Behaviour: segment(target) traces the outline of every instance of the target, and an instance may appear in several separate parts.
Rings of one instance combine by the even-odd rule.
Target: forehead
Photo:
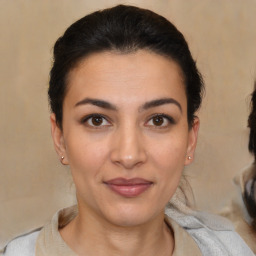
[[[186,105],[186,99],[185,88],[181,69],[176,62],[157,54],[144,50],[140,50],[136,52],[125,54],[114,52],[104,52],[90,55],[80,62],[70,73],[68,77],[68,88],[65,100],[80,100],[85,97],[99,98],[103,98],[118,102],[122,99],[128,100],[143,101],[150,100],[155,97],[156,98],[165,97],[169,96],[175,98]]]

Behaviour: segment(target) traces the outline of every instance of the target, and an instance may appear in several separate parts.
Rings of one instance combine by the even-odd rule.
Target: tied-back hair
[[[123,54],[127,54],[135,52],[139,50],[146,50],[160,55],[170,59],[178,64],[182,72],[187,100],[187,117],[190,128],[194,122],[195,112],[200,108],[204,87],[203,80],[189,49],[186,41],[182,33],[169,21],[165,18],[151,11],[133,6],[119,5],[114,7],[94,12],[85,16],[71,25],[59,39],[55,42],[53,53],[53,63],[50,75],[49,88],[48,93],[51,110],[55,115],[58,126],[62,129],[62,115],[63,101],[68,90],[68,76],[71,70],[81,63],[81,61],[90,55],[107,51]]]
[[[187,43],[182,33],[172,23],[162,16],[151,11],[133,6],[122,5],[118,5],[111,8],[100,10],[87,15],[72,24],[56,42],[53,51],[53,63],[50,75],[48,94],[51,111],[55,114],[57,126],[62,130],[63,102],[69,88],[69,73],[81,63],[85,59],[91,55],[108,51],[120,54],[128,54],[133,53],[139,50],[145,50],[164,57],[176,63],[180,68],[187,100],[187,120],[189,128],[192,127],[197,111],[200,107],[204,91],[204,84],[203,79],[192,56]],[[189,189],[188,182],[182,179],[180,187],[185,196],[185,203],[188,204],[189,200],[188,196],[193,194],[184,192]]]

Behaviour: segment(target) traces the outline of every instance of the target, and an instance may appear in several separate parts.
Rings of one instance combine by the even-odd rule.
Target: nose
[[[113,148],[112,147],[111,157],[111,161],[118,165],[119,165],[126,169],[132,169],[135,167],[137,167],[146,162],[147,156],[146,150],[145,149],[145,145],[143,142],[142,135],[140,134],[139,127],[138,129],[130,127],[123,127],[123,129],[119,129],[114,135],[114,138],[112,142]]]

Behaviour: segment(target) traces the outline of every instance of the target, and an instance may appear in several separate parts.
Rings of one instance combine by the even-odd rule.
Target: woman
[[[251,110],[250,114],[248,118],[248,126],[250,130],[248,147],[249,151],[254,157],[254,162],[242,170],[241,174],[233,178],[237,188],[238,195],[235,200],[233,200],[230,206],[222,211],[220,214],[230,219],[233,223],[237,232],[240,234],[253,251],[256,254],[256,168],[255,164],[256,156],[256,83],[255,81],[254,90],[251,96]]]
[[[39,231],[15,240],[7,247],[6,255],[13,255],[18,246],[29,253],[40,255],[193,255],[253,255],[250,250],[226,222],[205,214],[193,211],[186,205],[186,198],[179,187],[184,166],[190,164],[193,160],[200,120],[194,115],[200,106],[203,87],[202,80],[182,34],[166,19],[150,11],[129,6],[118,6],[86,16],[69,27],[62,37],[57,40],[54,49],[54,61],[50,76],[49,98],[52,111],[51,117],[52,135],[56,151],[62,164],[70,166],[77,193],[77,206],[59,211],[50,223]],[[30,246],[24,245],[30,240]]]

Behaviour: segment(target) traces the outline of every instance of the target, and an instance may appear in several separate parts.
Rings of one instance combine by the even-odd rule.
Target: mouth
[[[153,182],[140,178],[127,179],[123,178],[117,178],[115,179],[109,180],[105,182],[104,183],[114,192],[124,197],[130,198],[139,196],[140,195],[150,188],[153,184]]]

